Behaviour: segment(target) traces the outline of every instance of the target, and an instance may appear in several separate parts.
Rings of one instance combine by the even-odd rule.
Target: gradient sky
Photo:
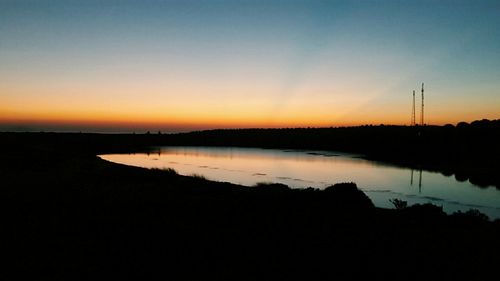
[[[411,111],[411,90],[419,90],[421,81],[426,83],[426,123],[437,124],[500,118],[500,1],[185,1],[0,1],[0,130],[107,131],[178,131],[210,128],[257,127],[333,126],[367,124],[409,124]]]

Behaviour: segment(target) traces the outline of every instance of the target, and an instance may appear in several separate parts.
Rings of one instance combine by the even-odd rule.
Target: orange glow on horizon
[[[48,127],[53,128],[64,127],[66,131],[73,130],[95,131],[113,129],[124,131],[184,131],[223,128],[279,128],[302,127],[333,127],[367,125],[408,125],[410,117],[408,99],[385,101],[381,104],[373,103],[382,93],[373,92],[365,96],[355,95],[360,90],[352,89],[352,94],[342,94],[342,91],[311,88],[303,89],[294,95],[275,101],[263,94],[257,95],[246,94],[235,98],[227,93],[211,97],[200,89],[189,91],[184,91],[179,95],[172,94],[172,89],[162,89],[171,94],[163,97],[158,89],[147,95],[142,99],[138,99],[139,92],[132,92],[121,95],[107,95],[101,90],[95,89],[88,94],[82,89],[71,95],[64,95],[58,91],[58,98],[45,90],[29,99],[23,96],[24,91],[35,93],[34,89],[14,90],[0,87],[0,94],[4,93],[0,107],[0,124],[5,128],[10,126],[44,128]],[[461,121],[469,122],[483,118],[494,119],[499,118],[496,104],[469,103],[466,111],[461,103],[449,104],[445,108],[431,102],[426,109],[426,124],[443,125],[448,123],[455,124]],[[266,93],[272,90],[260,89]]]
[[[77,130],[82,127],[89,128],[93,128],[97,131],[101,128],[109,128],[122,129],[125,131],[130,131],[132,127],[136,130],[183,131],[224,128],[282,128],[305,127],[336,127],[366,125],[377,125],[381,124],[392,125],[408,125],[402,120],[395,119],[376,122],[371,120],[355,119],[348,121],[340,120],[336,122],[327,120],[317,119],[308,119],[304,116],[300,116],[284,120],[270,120],[254,118],[255,119],[241,117],[239,118],[210,118],[194,119],[169,117],[143,116],[117,115],[95,115],[83,116],[73,115],[67,116],[54,114],[52,115],[49,114],[41,116],[10,116],[0,115],[0,124],[5,125],[23,125],[28,124],[32,126],[42,128],[48,125],[55,127],[73,127]],[[433,125],[443,125],[447,123],[457,124],[454,122],[449,122],[449,120],[441,120],[443,121],[430,123]],[[468,122],[475,120],[469,118]]]

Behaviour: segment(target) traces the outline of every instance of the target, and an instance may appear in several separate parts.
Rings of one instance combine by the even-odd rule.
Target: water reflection
[[[171,147],[159,147],[145,153],[101,155],[103,159],[119,163],[149,168],[172,168],[181,174],[190,175],[195,174],[202,175],[212,180],[225,181],[246,185],[254,185],[260,182],[274,182],[286,184],[293,188],[303,188],[310,187],[323,188],[338,182],[356,182],[378,207],[392,207],[389,199],[397,198],[406,201],[410,204],[419,203],[431,203],[442,206],[445,211],[450,212],[461,210],[465,211],[471,208],[476,208],[492,217],[500,218],[500,191],[494,188],[478,189],[466,180],[462,182],[438,173],[428,172],[421,169],[408,169],[362,159],[358,155],[318,151],[278,150],[246,148]],[[408,172],[410,172],[410,180],[408,184]]]
[[[422,171],[420,168],[419,173],[419,193],[421,193],[422,185]]]
[[[419,173],[418,188],[419,193],[421,193],[422,189],[422,169],[419,169]],[[414,170],[415,169],[411,168],[410,185],[411,186],[413,186]]]

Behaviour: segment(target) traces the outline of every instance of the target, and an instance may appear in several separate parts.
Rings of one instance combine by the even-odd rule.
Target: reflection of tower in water
[[[419,172],[419,193],[421,193],[422,183],[422,169],[420,169]]]
[[[419,178],[418,183],[419,193],[421,193],[422,185],[422,169],[419,169]],[[414,169],[412,167],[411,171],[410,182],[410,186],[413,186],[414,173]]]
[[[411,175],[410,182],[410,186],[413,186],[413,179],[414,171],[415,170],[411,169]]]

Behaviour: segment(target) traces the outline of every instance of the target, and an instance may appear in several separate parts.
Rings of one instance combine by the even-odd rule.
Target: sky
[[[370,124],[410,124],[413,89],[420,104],[420,83],[425,82],[425,124],[442,124],[500,117],[500,1],[200,1],[47,1],[0,0],[0,131],[55,131],[134,132],[152,131],[175,132],[216,128],[277,127],[322,127]]]

